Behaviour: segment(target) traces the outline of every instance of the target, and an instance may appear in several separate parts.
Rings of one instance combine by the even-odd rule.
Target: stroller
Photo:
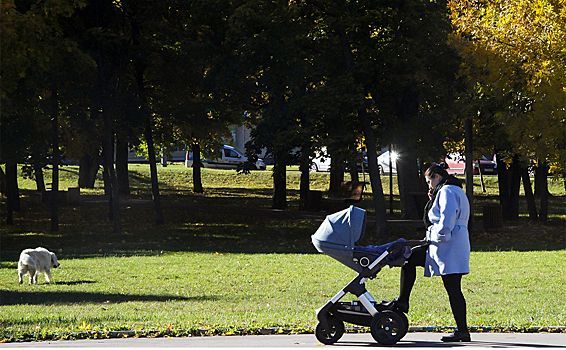
[[[387,306],[377,302],[365,288],[365,282],[376,277],[383,267],[403,266],[411,253],[410,246],[421,245],[423,241],[406,241],[402,239],[385,245],[361,247],[356,245],[364,235],[366,222],[366,211],[351,205],[349,208],[327,216],[323,223],[312,237],[312,242],[318,251],[329,256],[356,271],[358,275],[345,287],[323,306],[316,311],[318,322],[315,332],[317,339],[324,344],[331,345],[338,341],[344,333],[344,322],[370,327],[372,336],[381,345],[393,345],[405,336],[408,330],[408,320],[405,314],[398,310],[390,310]],[[359,299],[351,302],[339,302],[348,292],[353,294]]]

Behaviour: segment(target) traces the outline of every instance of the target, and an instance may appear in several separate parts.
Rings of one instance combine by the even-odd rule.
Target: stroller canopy
[[[313,244],[320,253],[325,253],[326,248],[347,251],[353,251],[356,244],[364,236],[366,221],[366,210],[352,206],[346,209],[327,216],[316,232],[311,238]]]

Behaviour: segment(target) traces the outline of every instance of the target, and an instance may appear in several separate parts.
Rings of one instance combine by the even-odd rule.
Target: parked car
[[[149,163],[149,160],[143,156],[138,154],[136,150],[132,149],[129,149],[128,152],[128,162],[131,163]]]
[[[326,172],[330,171],[331,163],[331,158],[328,156],[323,155],[323,153],[317,152],[317,156],[313,159],[310,167],[310,171],[313,172]],[[323,148],[323,152],[326,152],[326,148]]]
[[[177,146],[174,150],[170,151],[167,157],[168,162],[182,162],[186,160],[186,155],[188,147],[185,145],[179,145],[181,146]]]
[[[445,158],[445,162],[448,167],[446,170],[450,174],[461,175],[465,174],[465,158],[459,154],[450,154]],[[489,160],[485,155],[481,157],[480,162],[484,175],[497,175],[497,164],[495,160],[495,154],[493,160]],[[479,175],[479,169],[478,162],[476,159],[473,163],[473,175]]]
[[[244,163],[247,161],[247,157],[246,157],[239,152],[233,147],[224,145],[221,151],[221,157],[214,159],[201,159],[202,166],[205,168],[224,169],[237,169],[239,165]],[[193,156],[192,152],[189,152],[185,161],[185,167],[192,167],[193,163]],[[258,159],[258,160],[255,164],[257,170],[266,170],[266,166],[262,159]]]
[[[378,165],[379,171],[381,175],[392,173],[393,174],[397,174],[397,164],[398,155],[395,151],[391,151],[391,168],[393,169],[390,169],[389,164],[389,151],[385,151],[378,156]]]
[[[323,155],[323,153],[317,153],[316,157],[312,159],[310,170],[312,172],[326,172],[330,171],[331,165],[331,159],[328,155]],[[367,158],[363,160],[364,164],[362,168],[362,161],[357,164],[358,169],[361,173],[363,167],[364,167],[364,171],[367,171]],[[323,147],[323,152],[326,153],[326,148]]]
[[[274,165],[275,163],[274,156],[271,154],[267,154],[262,157],[264,158],[261,158],[265,164],[266,165]]]
[[[319,154],[318,156],[313,159],[311,166],[311,172],[325,172],[330,170],[331,163],[331,159],[327,156],[325,157]],[[389,151],[386,151],[378,156],[378,166],[380,174],[389,174]],[[368,172],[368,162],[367,157],[364,152],[363,160],[357,163],[358,171],[361,172]],[[398,157],[397,153],[393,151],[392,154],[392,162],[393,174],[397,174],[396,165],[396,161]]]
[[[166,156],[167,162],[171,163],[172,162],[181,162],[185,161],[186,157],[186,153],[187,145],[178,145],[171,151],[167,152]],[[128,163],[149,163],[149,160],[147,158],[140,154],[134,149],[129,147],[128,152]],[[161,158],[157,155],[156,155],[158,163]],[[157,148],[155,152],[160,152]]]

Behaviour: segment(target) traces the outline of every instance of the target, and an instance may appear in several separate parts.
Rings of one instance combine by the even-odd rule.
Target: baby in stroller
[[[312,237],[312,243],[319,252],[328,255],[359,273],[352,281],[323,306],[316,311],[318,322],[315,333],[318,340],[325,344],[333,344],[340,339],[344,332],[344,322],[370,327],[373,338],[379,343],[385,345],[391,345],[397,343],[408,332],[408,321],[405,314],[397,310],[391,310],[387,307],[377,302],[365,288],[365,282],[369,279],[373,278],[386,266],[403,266],[411,254],[411,247],[427,244],[425,241],[408,241],[401,239],[391,243],[379,246],[361,246],[357,245],[364,235],[366,222],[366,211],[351,205],[349,208],[327,216],[323,223]],[[354,294],[359,300],[347,303],[339,301],[348,293]]]

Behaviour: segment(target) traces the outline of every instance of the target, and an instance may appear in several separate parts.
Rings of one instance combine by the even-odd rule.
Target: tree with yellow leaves
[[[566,166],[566,0],[450,0],[449,4],[455,34],[452,41],[462,55],[464,61],[462,73],[477,95],[488,95],[500,101],[501,110],[494,115],[507,134],[511,144],[515,145],[513,152],[538,161],[538,169],[546,176],[546,165],[550,164],[555,173],[563,175]],[[541,217],[546,209],[542,208]]]

